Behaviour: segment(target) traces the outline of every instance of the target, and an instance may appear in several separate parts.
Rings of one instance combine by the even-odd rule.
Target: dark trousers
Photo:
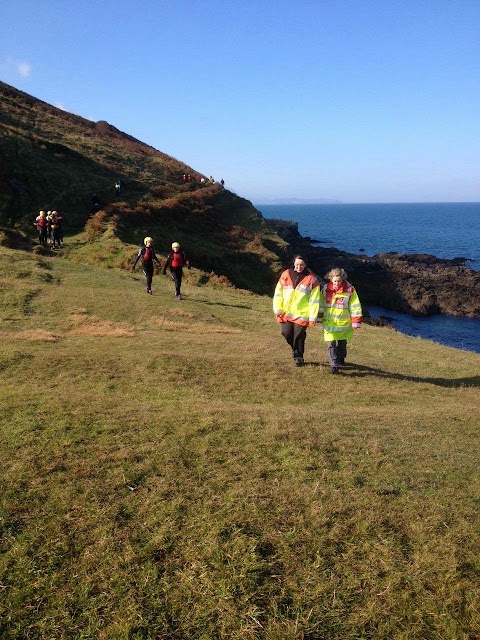
[[[180,295],[180,292],[183,274],[183,269],[180,267],[172,267],[174,268],[170,268],[170,272],[175,285],[175,292],[177,296]]]
[[[147,289],[151,290],[154,269],[153,268],[153,263],[147,262],[143,262],[142,267],[143,272],[146,278],[146,285]]]
[[[340,340],[336,341],[327,341],[327,350],[329,362],[330,366],[335,367],[341,366],[346,358],[347,352],[347,340]]]
[[[292,349],[294,358],[303,358],[306,335],[306,327],[290,322],[286,322],[281,324],[281,332],[285,339]]]

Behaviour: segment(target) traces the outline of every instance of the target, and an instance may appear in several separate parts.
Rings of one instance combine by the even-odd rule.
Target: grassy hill
[[[271,314],[271,299],[209,281],[205,287],[200,270],[187,273],[184,302],[176,301],[168,278],[154,277],[154,296],[145,296],[141,274],[0,247],[1,280],[0,429],[1,492],[0,513],[0,636],[3,640],[36,639],[301,640],[340,639],[476,640],[480,635],[480,543],[478,408],[479,356],[408,337],[384,328],[365,326],[350,344],[349,365],[340,376],[330,376],[319,330],[309,329],[305,369],[296,369]]]
[[[0,82],[0,152],[3,161],[0,170],[0,244],[13,247],[33,248],[36,244],[33,222],[39,210],[58,210],[64,214],[70,259],[97,263],[112,267],[123,267],[132,263],[132,257],[145,236],[153,236],[159,255],[166,255],[173,241],[179,241],[195,265],[204,272],[204,278],[221,277],[235,285],[262,293],[270,292],[286,253],[287,244],[265,220],[252,204],[217,184],[204,186],[200,182],[201,174],[179,161],[131,137],[105,122],[93,122],[58,109]],[[95,194],[103,205],[100,213],[92,219],[92,198]],[[125,184],[125,193],[120,198],[114,194],[114,184],[119,177]],[[194,182],[183,184],[182,174],[190,174]]]

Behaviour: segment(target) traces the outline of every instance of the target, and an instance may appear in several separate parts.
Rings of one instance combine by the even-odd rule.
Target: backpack
[[[144,261],[153,260],[153,249],[150,247],[146,247],[143,257],[143,259]]]

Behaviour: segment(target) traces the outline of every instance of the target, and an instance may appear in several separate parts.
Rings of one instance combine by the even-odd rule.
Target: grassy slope
[[[1,485],[0,634],[1,639],[35,638],[292,640],[381,638],[445,640],[477,638],[480,633],[479,536],[478,355],[457,351],[379,328],[364,327],[351,343],[350,366],[340,377],[329,376],[319,330],[309,330],[306,368],[296,370],[271,315],[270,298],[224,287],[199,286],[196,272],[189,272],[183,303],[174,300],[172,284],[167,278],[154,278],[154,297],[144,295],[142,275],[103,269],[0,248],[2,281],[0,378],[2,421],[0,436]]]
[[[282,261],[286,245],[250,203],[218,185],[201,187],[199,174],[183,163],[136,140],[104,122],[95,123],[53,107],[0,82],[0,154],[3,161],[0,167],[0,238],[0,244],[16,247],[35,242],[34,220],[39,210],[57,209],[65,215],[65,233],[69,238],[69,257],[73,260],[105,264],[114,267],[125,266],[125,255],[143,242],[145,235],[153,236],[158,253],[166,255],[173,240],[181,242],[194,264],[205,272],[205,279],[212,272],[229,280],[237,286],[263,293],[270,291]],[[100,214],[104,222],[110,223],[103,247],[98,243],[92,252],[84,243],[83,228],[90,223],[91,199],[94,193],[99,196],[105,209]],[[117,177],[123,179],[127,190],[119,201],[112,191]],[[184,185],[181,178],[184,173],[190,173],[196,182]]]

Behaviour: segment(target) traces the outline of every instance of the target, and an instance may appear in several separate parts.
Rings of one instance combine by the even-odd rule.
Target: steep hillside
[[[173,239],[185,245],[194,264],[208,275],[211,271],[237,286],[261,292],[270,291],[280,266],[286,244],[269,226],[252,204],[216,184],[205,185],[200,182],[202,175],[187,165],[121,132],[106,122],[93,122],[63,111],[0,82],[0,152],[4,160],[0,173],[0,223],[8,244],[15,246],[12,233],[34,240],[33,218],[39,210],[57,209],[66,215],[66,234],[80,234],[87,227],[87,234],[69,246],[70,258],[102,262],[115,267],[129,265],[132,252],[146,234],[154,236],[159,253],[166,254]],[[92,199],[95,194],[103,208],[92,220]],[[120,178],[125,186],[122,196],[115,195],[114,184]],[[182,174],[191,174],[192,181],[184,184]],[[88,244],[94,241],[95,247],[84,246]]]
[[[164,186],[170,196],[180,187],[183,173],[188,173],[199,179],[199,174],[186,165],[121,132],[106,122],[93,122],[59,109],[0,82],[0,142],[3,161],[0,176],[1,203],[0,214],[2,221],[17,222],[39,208],[56,208],[68,211],[71,221],[83,222],[90,212],[91,198],[95,193],[105,203],[113,200],[115,179],[121,178],[126,184],[131,198],[147,194],[152,187]]]

